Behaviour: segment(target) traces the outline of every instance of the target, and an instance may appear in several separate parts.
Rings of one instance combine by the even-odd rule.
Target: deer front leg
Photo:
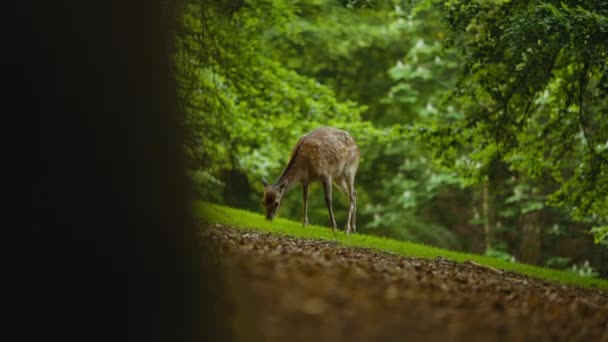
[[[336,229],[337,225],[335,219],[332,206],[332,187],[331,178],[327,178],[322,181],[325,194],[325,199],[327,207],[328,207],[330,222],[332,226],[332,229]]]
[[[303,226],[309,225],[308,224],[307,208],[308,196],[308,184],[303,184],[303,199],[304,203],[303,214]]]

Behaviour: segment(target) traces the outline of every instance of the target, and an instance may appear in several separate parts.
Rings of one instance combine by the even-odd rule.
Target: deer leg
[[[349,210],[349,218],[350,226],[353,232],[356,232],[356,201],[357,193],[354,187],[354,176],[350,177],[348,177],[348,182],[347,186],[349,198],[350,205]]]
[[[346,178],[345,179],[344,177],[339,180],[338,185],[341,191],[348,197],[349,201],[349,209],[347,218],[346,222],[345,231],[348,235],[351,231],[352,227],[351,223],[352,207],[352,198],[350,194],[350,188]]]
[[[327,207],[328,207],[330,222],[332,226],[332,229],[336,229],[337,225],[335,219],[332,206],[332,187],[331,178],[327,178],[322,181],[325,194],[325,199]]]
[[[309,225],[308,224],[307,208],[308,196],[308,184],[303,184],[303,199],[304,203],[303,222],[303,226]]]
[[[353,231],[354,232],[356,232],[356,201],[357,193],[353,185],[351,193],[351,197],[352,213],[350,224]]]

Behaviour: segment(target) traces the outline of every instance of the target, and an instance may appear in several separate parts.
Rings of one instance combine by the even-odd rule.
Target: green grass
[[[304,238],[314,238],[335,241],[344,246],[370,248],[393,253],[409,257],[414,257],[432,259],[439,256],[461,262],[469,260],[498,269],[515,272],[555,282],[583,287],[608,290],[608,280],[584,277],[572,272],[562,271],[534,266],[520,263],[513,263],[502,260],[484,256],[453,251],[416,243],[395,240],[376,236],[361,234],[346,235],[340,230],[333,232],[330,228],[313,225],[303,227],[301,223],[279,218],[272,221],[266,221],[262,215],[250,212],[203,202],[196,202],[195,211],[200,218],[205,218],[208,222],[217,223],[248,230],[255,230]]]

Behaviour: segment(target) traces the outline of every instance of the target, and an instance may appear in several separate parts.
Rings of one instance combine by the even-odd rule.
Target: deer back
[[[315,180],[327,177],[336,178],[340,178],[344,176],[354,175],[358,166],[359,154],[359,150],[354,140],[347,132],[331,127],[321,127],[302,137],[294,147],[287,171],[291,171],[294,177],[304,182]]]

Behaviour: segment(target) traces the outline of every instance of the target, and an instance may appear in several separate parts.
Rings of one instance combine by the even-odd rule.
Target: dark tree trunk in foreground
[[[26,280],[34,288],[25,296],[33,305],[20,305],[27,311],[27,329],[18,332],[26,334],[31,332],[63,341],[179,341],[224,340],[214,334],[217,314],[211,315],[203,275],[213,273],[205,272],[198,229],[193,223],[190,207],[191,202],[182,156],[181,117],[176,114],[175,85],[171,70],[169,51],[172,14],[167,2],[142,1],[137,3],[127,2],[95,3],[59,2],[42,8],[42,14],[33,24],[39,24],[21,49],[14,46],[14,51],[25,51],[26,58],[33,58],[19,72],[19,86],[14,86],[29,99],[19,104],[22,114],[38,111],[39,147],[28,150],[27,158],[32,151],[40,153],[35,167],[21,169],[37,171],[36,177],[27,180],[28,184],[37,181],[32,204],[26,206],[31,217],[41,218],[30,239],[20,244],[26,265],[20,268],[32,274]],[[25,133],[15,144],[28,140]],[[37,11],[19,11],[30,14]]]

